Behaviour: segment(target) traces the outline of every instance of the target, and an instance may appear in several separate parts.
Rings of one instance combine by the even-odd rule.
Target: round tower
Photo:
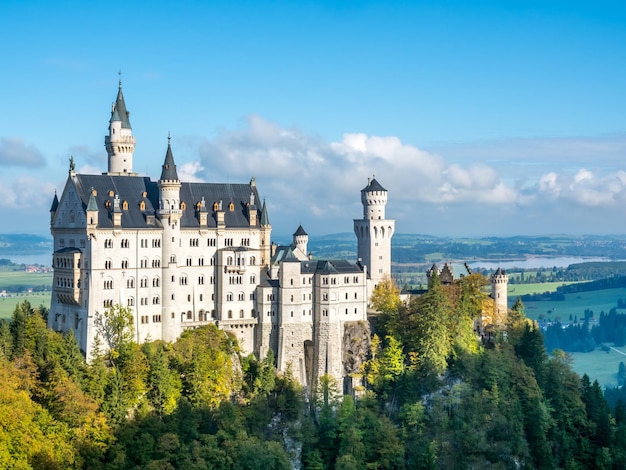
[[[508,277],[504,269],[499,268],[490,276],[491,290],[491,294],[496,306],[496,323],[504,323],[508,310]]]
[[[181,182],[178,177],[170,143],[170,139],[168,136],[168,147],[160,178],[158,182],[159,192],[159,207],[157,214],[163,226],[162,245],[162,287],[162,340],[167,341],[173,341],[179,336],[181,328],[181,320],[178,316],[177,309],[176,292],[179,254],[177,249],[180,245],[180,221],[182,214],[180,195]],[[165,282],[171,278],[172,282]]]
[[[368,276],[371,281],[368,285],[368,297],[372,292],[374,287],[386,276],[391,276],[391,241],[395,228],[395,220],[385,219],[385,209],[387,201],[387,190],[375,179],[368,179],[368,185],[361,190],[361,200],[363,207],[363,219],[354,219],[354,229],[357,239],[357,245],[358,257],[367,268]]]
[[[293,235],[293,246],[297,249],[306,257],[308,254],[308,235],[301,224]]]
[[[108,155],[108,175],[127,175],[132,174],[132,162],[135,145],[135,139],[132,133],[132,129],[129,118],[129,112],[127,111],[122,91],[122,83],[120,78],[118,92],[116,100],[112,107],[111,116],[109,123],[109,135],[105,137],[105,145]]]

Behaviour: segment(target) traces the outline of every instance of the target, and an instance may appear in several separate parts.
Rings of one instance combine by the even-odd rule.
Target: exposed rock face
[[[370,327],[368,322],[361,321],[357,322],[346,322],[344,326],[343,345],[342,349],[343,353],[343,357],[344,375],[359,373],[362,365],[369,358],[371,341]]]

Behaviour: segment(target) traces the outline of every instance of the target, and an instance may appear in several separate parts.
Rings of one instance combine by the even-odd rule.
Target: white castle
[[[135,142],[120,83],[104,143],[108,154],[108,172],[98,175],[78,174],[71,159],[68,179],[60,198],[55,194],[51,210],[51,230],[54,240],[52,301],[47,325],[57,331],[73,330],[84,354],[89,359],[96,334],[95,317],[117,303],[132,310],[136,341],[158,340],[173,341],[185,330],[212,323],[236,336],[243,351],[263,358],[271,347],[280,373],[289,369],[304,386],[313,386],[324,373],[342,381],[355,369],[349,358],[355,328],[366,328],[368,300],[375,284],[390,272],[394,221],[384,218],[388,192],[373,178],[361,192],[363,218],[354,221],[359,261],[316,260],[307,252],[308,235],[300,225],[290,246],[273,246],[267,206],[261,202],[254,177],[246,184],[180,182],[169,138],[159,181],[132,172]]]

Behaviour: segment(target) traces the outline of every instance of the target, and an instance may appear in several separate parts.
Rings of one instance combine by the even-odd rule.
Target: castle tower
[[[120,78],[118,92],[116,100],[112,107],[111,116],[109,124],[109,135],[105,137],[105,145],[108,155],[108,175],[128,175],[132,174],[132,162],[135,145],[135,139],[132,134],[132,130],[122,91],[122,84]]]
[[[269,266],[271,257],[272,256],[271,249],[271,225],[269,220],[268,211],[265,200],[264,199],[261,211],[260,218],[261,240],[260,246],[261,258],[261,265],[266,267]]]
[[[508,277],[504,269],[498,268],[495,273],[491,275],[490,279],[491,287],[491,296],[494,300],[496,308],[496,314],[495,323],[502,324],[505,322],[508,310],[508,295],[507,291],[508,287]]]
[[[157,215],[161,221],[163,227],[162,250],[162,277],[163,281],[162,298],[162,340],[167,341],[174,341],[180,334],[180,320],[177,316],[176,286],[178,285],[176,277],[179,258],[177,249],[180,245],[180,221],[182,214],[180,196],[181,183],[178,177],[171,148],[170,139],[168,135],[168,146],[160,178],[158,182],[159,192],[159,208]],[[171,278],[175,282],[170,282]]]
[[[307,247],[308,243],[308,235],[301,224],[293,235],[293,245],[296,249],[296,250],[300,252],[298,258],[302,260],[307,259],[308,255]]]
[[[363,219],[354,219],[354,229],[357,239],[358,251],[358,257],[366,267],[371,281],[368,296],[384,276],[391,276],[391,241],[395,227],[395,220],[385,219],[385,209],[387,201],[387,190],[381,186],[376,179],[368,180],[367,186],[361,190],[361,200],[363,207]]]

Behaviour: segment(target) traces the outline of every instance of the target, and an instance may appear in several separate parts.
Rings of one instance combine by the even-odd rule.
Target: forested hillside
[[[483,292],[486,279],[476,273],[444,286],[433,276],[427,294],[402,304],[392,283],[382,283],[372,299],[381,312],[376,321],[371,353],[361,372],[364,385],[357,398],[339,396],[339,386],[326,377],[309,398],[290,375],[276,376],[272,354],[260,361],[241,355],[234,338],[212,326],[186,331],[176,343],[153,342],[135,345],[128,311],[115,306],[98,317],[100,344],[91,363],[85,363],[71,334],[64,337],[45,328],[46,310],[23,303],[17,307],[10,322],[0,322],[0,468],[206,469],[397,469],[532,468],[605,469],[626,467],[626,417],[621,403],[611,412],[598,385],[572,372],[567,354],[557,351],[548,357],[540,330],[525,318],[520,301],[501,326],[493,315],[493,303]],[[486,314],[491,325],[480,338],[474,331],[474,320]]]

